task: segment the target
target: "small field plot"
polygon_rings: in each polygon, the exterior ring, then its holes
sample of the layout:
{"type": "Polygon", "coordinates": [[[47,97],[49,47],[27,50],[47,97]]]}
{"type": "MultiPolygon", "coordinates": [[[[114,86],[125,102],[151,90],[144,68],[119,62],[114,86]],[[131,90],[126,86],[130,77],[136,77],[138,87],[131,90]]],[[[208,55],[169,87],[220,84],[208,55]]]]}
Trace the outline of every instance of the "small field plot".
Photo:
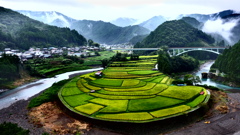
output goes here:
{"type": "Polygon", "coordinates": [[[130,74],[143,75],[147,75],[157,73],[160,71],[156,71],[146,70],[144,71],[135,71],[127,72],[130,74]]]}
{"type": "Polygon", "coordinates": [[[158,95],[174,98],[185,100],[188,100],[196,96],[200,95],[199,93],[205,89],[201,87],[191,86],[169,86],[168,89],[167,89],[161,93],[159,94],[158,95]]]}
{"type": "Polygon", "coordinates": [[[102,87],[107,86],[120,87],[122,85],[123,81],[124,80],[114,79],[96,79],[98,80],[91,81],[90,84],[95,86],[99,86],[102,87]]]}
{"type": "Polygon", "coordinates": [[[103,74],[101,77],[95,76],[94,72],[76,77],[62,88],[58,94],[59,98],[68,109],[78,114],[83,116],[106,121],[128,122],[135,123],[142,123],[160,120],[186,114],[199,108],[202,104],[207,102],[210,96],[208,92],[203,87],[189,86],[172,86],[171,84],[173,80],[172,78],[158,71],[152,71],[155,67],[157,56],[145,56],[140,58],[140,60],[129,61],[122,61],[112,62],[107,68],[103,70],[103,74]]]}

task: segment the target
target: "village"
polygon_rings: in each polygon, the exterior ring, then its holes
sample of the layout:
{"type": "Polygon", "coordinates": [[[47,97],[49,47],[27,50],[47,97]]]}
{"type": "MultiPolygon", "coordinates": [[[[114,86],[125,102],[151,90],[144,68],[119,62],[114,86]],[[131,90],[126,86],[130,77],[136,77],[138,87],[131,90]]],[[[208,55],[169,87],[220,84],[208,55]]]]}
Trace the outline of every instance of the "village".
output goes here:
{"type": "Polygon", "coordinates": [[[4,52],[0,52],[0,58],[3,53],[4,53],[8,55],[15,55],[19,56],[19,58],[23,61],[25,61],[29,59],[38,58],[50,58],[54,55],[64,55],[83,57],[94,56],[96,51],[104,50],[104,48],[97,47],[81,46],[79,47],[75,47],[69,48],[65,47],[59,48],[54,47],[44,48],[31,48],[27,51],[22,52],[18,50],[15,50],[10,48],[6,48],[2,51],[4,52]]]}
{"type": "Polygon", "coordinates": [[[134,46],[128,43],[123,43],[125,44],[110,45],[102,44],[98,47],[92,46],[88,46],[70,47],[71,48],[66,47],[58,48],[54,47],[44,48],[36,48],[32,47],[27,51],[21,51],[17,49],[5,48],[4,50],[0,50],[0,58],[2,57],[1,55],[5,53],[5,54],[10,55],[17,55],[21,60],[22,61],[26,61],[30,59],[37,58],[50,58],[55,55],[64,55],[82,57],[86,57],[95,56],[97,55],[96,52],[112,49],[118,49],[131,48],[134,46]]]}

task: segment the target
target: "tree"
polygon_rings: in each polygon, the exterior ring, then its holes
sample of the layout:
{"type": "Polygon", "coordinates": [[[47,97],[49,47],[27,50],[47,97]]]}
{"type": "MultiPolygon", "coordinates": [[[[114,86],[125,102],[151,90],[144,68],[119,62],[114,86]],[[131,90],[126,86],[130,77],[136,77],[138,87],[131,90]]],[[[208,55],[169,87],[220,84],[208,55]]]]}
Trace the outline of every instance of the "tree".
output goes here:
{"type": "Polygon", "coordinates": [[[88,40],[88,45],[91,46],[93,45],[94,41],[91,39],[88,40]]]}
{"type": "Polygon", "coordinates": [[[167,74],[171,74],[172,72],[172,64],[170,58],[170,56],[166,53],[163,51],[159,51],[158,62],[158,69],[159,71],[164,73],[167,74]]]}
{"type": "Polygon", "coordinates": [[[106,59],[101,60],[102,64],[102,67],[105,68],[106,68],[110,61],[109,60],[105,58],[106,59]]]}

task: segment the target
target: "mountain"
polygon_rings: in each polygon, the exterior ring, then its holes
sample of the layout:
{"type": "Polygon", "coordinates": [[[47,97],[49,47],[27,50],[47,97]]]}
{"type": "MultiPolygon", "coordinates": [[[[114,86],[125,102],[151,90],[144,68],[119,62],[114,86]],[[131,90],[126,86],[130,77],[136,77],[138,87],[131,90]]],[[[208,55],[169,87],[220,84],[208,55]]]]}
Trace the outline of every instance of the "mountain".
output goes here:
{"type": "Polygon", "coordinates": [[[194,28],[201,29],[201,28],[203,24],[198,21],[194,18],[190,17],[184,17],[180,20],[182,20],[194,27],[194,28]]]}
{"type": "Polygon", "coordinates": [[[235,82],[239,84],[240,84],[240,62],[239,64],[240,58],[239,52],[240,50],[240,41],[233,46],[228,49],[225,49],[223,53],[218,57],[212,67],[220,70],[220,72],[223,72],[227,74],[226,76],[229,80],[230,81],[235,82]]]}
{"type": "Polygon", "coordinates": [[[52,11],[33,11],[21,10],[17,10],[17,12],[18,12],[29,17],[30,18],[37,20],[41,22],[43,22],[47,24],[56,26],[61,27],[70,27],[71,23],[75,22],[76,20],[67,16],[64,15],[58,12],[52,11]]]}
{"type": "Polygon", "coordinates": [[[191,14],[179,15],[178,19],[182,19],[184,17],[189,17],[194,18],[198,21],[204,23],[210,20],[217,20],[219,18],[225,18],[223,17],[227,16],[237,13],[233,10],[225,10],[217,13],[209,14],[191,14]]]}
{"type": "MultiPolygon", "coordinates": [[[[140,35],[145,35],[150,33],[151,32],[147,29],[140,26],[134,26],[120,27],[115,25],[108,22],[99,21],[83,20],[76,20],[54,11],[44,12],[46,11],[25,11],[21,10],[17,12],[19,12],[29,17],[47,24],[56,26],[61,27],[67,27],[73,30],[75,30],[80,34],[87,38],[87,39],[91,39],[98,43],[115,44],[123,43],[127,42],[135,36],[140,35]]],[[[137,20],[133,19],[127,18],[120,18],[115,21],[120,23],[118,24],[125,25],[128,23],[132,23],[137,20]]]]}
{"type": "Polygon", "coordinates": [[[217,13],[205,15],[203,14],[193,14],[183,15],[179,16],[179,18],[188,17],[194,18],[201,23],[203,23],[198,28],[210,35],[219,43],[220,42],[224,42],[226,46],[227,45],[232,45],[236,43],[240,40],[240,19],[239,15],[236,11],[230,10],[225,10],[217,13]]]}
{"type": "Polygon", "coordinates": [[[135,36],[140,35],[145,35],[150,33],[151,32],[147,29],[137,25],[124,27],[119,27],[110,23],[105,22],[101,21],[81,20],[80,20],[73,23],[72,22],[71,28],[76,30],[81,34],[87,38],[99,43],[112,44],[118,44],[127,42],[135,36]]]}
{"type": "Polygon", "coordinates": [[[171,21],[168,21],[159,26],[146,37],[142,42],[135,45],[134,47],[137,48],[155,48],[163,46],[174,47],[191,47],[198,46],[196,47],[206,46],[210,46],[215,42],[213,38],[210,36],[186,23],[185,21],[181,20],[175,20],[171,21]]]}
{"type": "Polygon", "coordinates": [[[139,25],[148,29],[152,31],[154,30],[160,25],[166,21],[166,18],[162,16],[155,16],[149,19],[150,20],[145,21],[140,24],[139,25]]]}
{"type": "Polygon", "coordinates": [[[54,46],[52,47],[74,46],[78,46],[86,44],[86,40],[82,35],[78,34],[76,30],[71,30],[68,28],[60,28],[55,26],[51,26],[35,20],[31,19],[30,18],[19,13],[6,8],[0,7],[0,39],[4,38],[2,39],[4,40],[0,40],[0,47],[1,49],[9,47],[10,48],[15,48],[23,50],[26,50],[33,46],[38,47],[47,47],[54,46]]]}
{"type": "Polygon", "coordinates": [[[139,35],[134,37],[129,41],[130,43],[135,45],[136,43],[140,42],[149,35],[139,35]]]}
{"type": "Polygon", "coordinates": [[[117,19],[110,22],[111,23],[117,26],[122,27],[130,26],[135,24],[138,20],[137,19],[129,18],[117,18],[117,19]]]}

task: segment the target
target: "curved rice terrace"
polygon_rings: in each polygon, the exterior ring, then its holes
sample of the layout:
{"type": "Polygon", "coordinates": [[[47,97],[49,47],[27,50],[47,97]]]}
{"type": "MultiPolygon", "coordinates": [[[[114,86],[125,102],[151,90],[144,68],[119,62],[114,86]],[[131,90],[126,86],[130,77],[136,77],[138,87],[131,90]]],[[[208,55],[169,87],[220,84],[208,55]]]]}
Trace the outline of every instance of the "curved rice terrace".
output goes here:
{"type": "Polygon", "coordinates": [[[204,88],[193,86],[170,86],[173,79],[157,71],[153,71],[151,70],[154,66],[157,60],[150,57],[144,60],[120,62],[113,62],[108,68],[103,71],[103,78],[96,77],[94,73],[86,74],[78,77],[72,80],[64,86],[58,94],[60,99],[67,108],[74,112],[91,118],[109,121],[116,121],[140,123],[154,121],[172,117],[185,114],[199,108],[202,103],[206,103],[211,95],[204,88]]]}

